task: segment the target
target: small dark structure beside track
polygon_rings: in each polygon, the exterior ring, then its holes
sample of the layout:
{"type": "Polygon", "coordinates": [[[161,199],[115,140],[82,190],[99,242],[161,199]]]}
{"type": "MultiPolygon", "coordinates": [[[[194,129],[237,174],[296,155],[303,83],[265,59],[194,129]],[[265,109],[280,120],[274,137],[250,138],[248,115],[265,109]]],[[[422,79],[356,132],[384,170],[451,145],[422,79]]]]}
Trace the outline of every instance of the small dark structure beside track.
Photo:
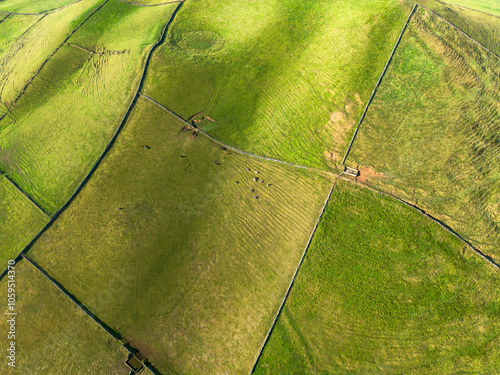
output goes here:
{"type": "Polygon", "coordinates": [[[359,175],[359,170],[357,169],[352,168],[348,167],[345,167],[343,173],[353,177],[358,177],[359,175]]]}
{"type": "Polygon", "coordinates": [[[140,358],[140,354],[139,356],[137,352],[136,354],[133,355],[131,354],[125,363],[131,370],[130,374],[138,374],[143,370],[144,366],[142,361],[140,358]]]}

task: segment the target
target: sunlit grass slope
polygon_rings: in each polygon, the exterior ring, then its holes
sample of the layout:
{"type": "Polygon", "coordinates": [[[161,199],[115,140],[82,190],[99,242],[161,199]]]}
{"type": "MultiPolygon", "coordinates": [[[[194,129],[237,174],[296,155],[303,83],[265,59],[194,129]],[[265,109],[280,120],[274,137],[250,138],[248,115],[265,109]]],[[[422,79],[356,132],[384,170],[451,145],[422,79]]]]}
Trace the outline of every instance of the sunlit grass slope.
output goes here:
{"type": "Polygon", "coordinates": [[[335,188],[332,197],[282,313],[257,366],[256,374],[447,374],[470,373],[491,374],[500,372],[500,291],[500,280],[496,271],[453,236],[425,217],[394,200],[341,181],[335,188]]]}
{"type": "Polygon", "coordinates": [[[175,4],[156,7],[140,7],[127,4],[117,0],[111,0],[84,24],[51,59],[33,82],[12,111],[0,124],[0,167],[26,192],[31,196],[49,213],[55,212],[71,195],[100,155],[116,130],[135,94],[144,66],[147,53],[160,36],[161,31],[174,10],[175,4]]]}
{"type": "Polygon", "coordinates": [[[368,183],[395,194],[416,204],[445,223],[484,252],[499,260],[500,228],[500,163],[500,61],[427,12],[420,9],[411,25],[377,94],[357,137],[347,163],[351,165],[361,165],[361,179],[367,179],[368,183]]]}
{"type": "Polygon", "coordinates": [[[39,13],[57,9],[58,8],[77,2],[76,0],[4,0],[0,2],[0,11],[6,11],[16,13],[39,13]]]}
{"type": "Polygon", "coordinates": [[[87,316],[25,260],[15,266],[16,322],[16,368],[10,368],[7,364],[6,352],[9,347],[8,331],[9,327],[7,320],[13,316],[8,316],[7,295],[8,278],[3,278],[0,289],[4,296],[0,303],[0,316],[4,323],[0,327],[0,333],[4,341],[5,355],[0,364],[0,369],[3,374],[17,374],[21,375],[36,374],[66,375],[73,374],[96,374],[123,375],[128,373],[124,362],[128,353],[113,339],[87,316]]]}
{"type": "Polygon", "coordinates": [[[130,340],[162,373],[176,372],[194,374],[248,373],[297,264],[328,192],[331,182],[307,171],[247,157],[225,150],[207,138],[179,130],[185,126],[144,99],[140,99],[120,137],[93,178],[48,232],[41,237],[30,253],[34,258],[104,321],[130,340]]]}
{"type": "Polygon", "coordinates": [[[34,16],[27,15],[18,15],[0,14],[0,60],[4,54],[8,52],[19,37],[21,37],[27,30],[31,26],[43,16],[36,15],[34,16]]]}
{"type": "MultiPolygon", "coordinates": [[[[102,0],[83,0],[56,12],[45,16],[41,18],[11,45],[9,50],[4,51],[0,57],[0,84],[1,92],[0,103],[11,103],[44,62],[61,44],[70,34],[98,5],[102,4],[102,0]]],[[[0,108],[0,116],[4,114],[6,110],[3,104],[0,108]]],[[[11,15],[4,22],[15,16],[11,15]]],[[[0,23],[0,31],[2,26],[0,23]]],[[[4,125],[0,124],[0,128],[4,125]]]]}
{"type": "Polygon", "coordinates": [[[396,0],[325,1],[279,0],[261,1],[191,0],[186,2],[171,28],[166,42],[155,55],[144,92],[187,119],[199,111],[215,121],[206,120],[197,124],[212,135],[228,143],[256,154],[278,158],[290,162],[322,168],[338,165],[345,150],[345,143],[366,103],[409,13],[410,5],[396,0]]]}
{"type": "Polygon", "coordinates": [[[469,9],[446,4],[440,1],[434,0],[421,0],[418,2],[429,8],[454,25],[471,37],[485,46],[500,56],[500,16],[495,16],[469,9]]]}
{"type": "Polygon", "coordinates": [[[6,269],[8,260],[17,258],[16,257],[30,241],[43,227],[48,221],[44,214],[40,211],[11,184],[4,176],[0,176],[0,273],[6,269]]]}
{"type": "Polygon", "coordinates": [[[455,4],[486,12],[496,15],[500,16],[500,3],[496,0],[449,0],[448,3],[455,4]]]}

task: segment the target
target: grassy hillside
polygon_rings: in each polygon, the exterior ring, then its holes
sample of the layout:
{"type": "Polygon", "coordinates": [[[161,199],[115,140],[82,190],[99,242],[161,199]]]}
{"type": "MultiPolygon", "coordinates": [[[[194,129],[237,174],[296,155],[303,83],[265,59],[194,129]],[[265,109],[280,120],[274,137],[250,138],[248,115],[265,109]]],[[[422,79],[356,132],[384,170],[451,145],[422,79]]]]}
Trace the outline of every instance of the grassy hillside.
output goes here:
{"type": "Polygon", "coordinates": [[[1,61],[5,61],[1,58],[12,48],[12,46],[16,41],[24,33],[36,22],[42,17],[38,15],[34,16],[16,15],[2,14],[0,17],[0,57],[1,61]]]}
{"type": "MultiPolygon", "coordinates": [[[[0,58],[0,87],[2,88],[0,102],[5,103],[11,109],[12,103],[27,83],[44,62],[51,56],[76,27],[82,23],[95,8],[103,2],[102,0],[83,0],[57,12],[44,16],[23,34],[10,46],[9,51],[5,50],[0,58]]],[[[5,105],[0,105],[0,116],[4,115],[6,111],[5,105]]],[[[5,22],[15,16],[11,15],[5,22]]],[[[4,26],[0,25],[0,30],[4,26]]],[[[0,124],[1,129],[4,124],[0,124]]]]}
{"type": "MultiPolygon", "coordinates": [[[[16,368],[9,368],[5,356],[0,364],[0,368],[3,374],[50,374],[57,375],[80,374],[96,374],[123,375],[128,373],[124,362],[128,353],[99,327],[25,260],[15,265],[16,323],[16,368]]],[[[5,350],[9,349],[8,342],[8,314],[7,298],[5,296],[0,303],[1,318],[5,323],[0,326],[0,333],[5,350]]],[[[2,294],[7,297],[7,277],[0,282],[2,294]]]]}
{"type": "Polygon", "coordinates": [[[0,123],[0,166],[20,187],[37,201],[49,213],[55,212],[69,197],[101,154],[115,131],[132,100],[144,67],[146,55],[159,37],[162,29],[172,14],[175,4],[156,7],[138,7],[115,0],[111,0],[87,21],[49,61],[37,76],[11,112],[0,123]]]}
{"type": "Polygon", "coordinates": [[[11,184],[4,176],[0,176],[0,273],[6,269],[8,260],[15,259],[17,256],[30,241],[43,227],[48,221],[44,214],[40,211],[11,184]]]}
{"type": "Polygon", "coordinates": [[[361,128],[346,164],[360,166],[362,179],[373,185],[397,195],[416,204],[450,226],[484,252],[499,260],[500,226],[499,208],[500,180],[500,139],[500,64],[499,60],[462,36],[442,21],[421,9],[411,24],[361,128]]]}
{"type": "Polygon", "coordinates": [[[500,16],[495,16],[469,9],[457,6],[449,5],[437,0],[421,0],[419,3],[429,8],[450,22],[468,35],[482,44],[500,56],[500,16]]]}
{"type": "Polygon", "coordinates": [[[76,0],[4,0],[0,2],[0,11],[3,11],[17,13],[39,13],[48,11],[56,9],[76,2],[76,0]]]}
{"type": "Polygon", "coordinates": [[[448,3],[455,4],[485,12],[500,16],[500,4],[495,0],[449,0],[448,3]]]}
{"type": "Polygon", "coordinates": [[[301,255],[330,186],[330,181],[302,170],[247,157],[225,150],[202,135],[196,136],[180,130],[184,125],[145,99],[140,99],[115,146],[87,186],[49,231],[36,244],[29,254],[105,321],[126,337],[163,373],[173,370],[193,374],[226,373],[238,374],[248,372],[301,255]]]}
{"type": "Polygon", "coordinates": [[[258,2],[190,0],[186,2],[169,32],[168,39],[155,55],[144,92],[187,119],[201,110],[215,122],[205,121],[197,124],[215,137],[247,151],[295,163],[322,168],[335,167],[344,152],[346,140],[363,109],[409,13],[410,5],[396,0],[326,1],[277,0],[258,2]]]}
{"type": "Polygon", "coordinates": [[[331,200],[277,324],[257,366],[256,374],[421,374],[496,373],[500,370],[500,328],[499,281],[497,272],[451,235],[423,216],[396,201],[341,181],[335,188],[331,200]]]}

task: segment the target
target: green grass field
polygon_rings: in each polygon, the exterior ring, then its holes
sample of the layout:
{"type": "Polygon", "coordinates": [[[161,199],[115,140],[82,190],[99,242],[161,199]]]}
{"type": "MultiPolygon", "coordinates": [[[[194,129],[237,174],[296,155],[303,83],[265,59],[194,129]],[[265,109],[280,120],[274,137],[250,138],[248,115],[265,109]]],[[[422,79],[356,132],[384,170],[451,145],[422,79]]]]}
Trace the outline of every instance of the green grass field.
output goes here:
{"type": "Polygon", "coordinates": [[[454,237],[417,212],[394,200],[340,181],[334,189],[330,202],[288,299],[257,367],[257,374],[492,374],[500,372],[500,308],[499,299],[500,281],[496,271],[454,237]]]}
{"type": "Polygon", "coordinates": [[[0,11],[10,12],[15,13],[40,13],[56,9],[76,2],[76,0],[4,0],[0,2],[0,11]]]}
{"type": "Polygon", "coordinates": [[[7,306],[8,278],[1,280],[1,290],[4,297],[1,301],[1,318],[4,323],[0,327],[0,333],[5,352],[0,367],[2,374],[49,374],[57,375],[96,374],[123,375],[128,373],[124,362],[127,358],[127,351],[108,335],[80,310],[33,267],[26,260],[15,265],[16,323],[16,335],[15,339],[16,357],[15,368],[10,368],[7,364],[8,335],[9,325],[6,320],[12,317],[6,314],[10,311],[7,306]]]}
{"type": "Polygon", "coordinates": [[[267,330],[306,244],[331,182],[307,171],[251,158],[223,150],[206,137],[179,131],[184,125],[141,97],[116,144],[87,186],[49,231],[41,237],[29,254],[103,320],[127,338],[164,374],[172,370],[182,373],[248,373],[267,330]],[[265,183],[253,181],[255,175],[265,183]]]}
{"type": "Polygon", "coordinates": [[[419,206],[448,225],[484,252],[499,260],[500,227],[498,195],[500,191],[500,145],[498,137],[500,129],[500,63],[497,58],[487,53],[427,12],[421,10],[416,14],[360,130],[346,165],[359,165],[361,169],[361,178],[369,184],[393,193],[419,206]]]}
{"type": "Polygon", "coordinates": [[[500,3],[495,0],[448,0],[447,3],[449,3],[471,8],[499,16],[500,16],[500,3]]]}
{"type": "Polygon", "coordinates": [[[53,213],[66,202],[101,154],[114,133],[134,96],[144,67],[146,54],[159,37],[161,30],[171,16],[175,4],[157,7],[138,7],[115,0],[111,0],[84,24],[48,62],[12,110],[0,123],[0,168],[49,213],[53,213]]]}
{"type": "Polygon", "coordinates": [[[458,6],[447,5],[437,0],[420,0],[419,3],[429,8],[454,25],[471,37],[491,50],[498,55],[500,55],[500,17],[487,14],[458,6]]]}
{"type": "Polygon", "coordinates": [[[410,5],[396,0],[326,1],[275,0],[263,2],[248,2],[192,0],[186,2],[171,28],[167,40],[154,56],[144,92],[186,119],[200,111],[216,122],[204,121],[198,125],[220,140],[255,154],[273,157],[298,164],[324,168],[337,166],[345,150],[346,142],[366,103],[409,13],[410,5]]]}
{"type": "Polygon", "coordinates": [[[0,176],[0,273],[6,269],[8,260],[15,259],[18,255],[31,240],[43,227],[48,221],[47,217],[40,211],[11,184],[4,176],[0,176]]]}
{"type": "MultiPolygon", "coordinates": [[[[25,33],[15,40],[8,50],[4,51],[0,57],[0,81],[1,95],[0,116],[6,112],[5,103],[11,109],[12,103],[26,84],[33,76],[47,58],[52,55],[61,44],[70,34],[97,6],[101,4],[103,0],[84,0],[41,18],[25,33]]],[[[12,15],[0,25],[0,31],[3,23],[12,18],[25,17],[30,16],[18,16],[12,15]]],[[[0,123],[0,129],[4,128],[4,124],[0,123]]]]}

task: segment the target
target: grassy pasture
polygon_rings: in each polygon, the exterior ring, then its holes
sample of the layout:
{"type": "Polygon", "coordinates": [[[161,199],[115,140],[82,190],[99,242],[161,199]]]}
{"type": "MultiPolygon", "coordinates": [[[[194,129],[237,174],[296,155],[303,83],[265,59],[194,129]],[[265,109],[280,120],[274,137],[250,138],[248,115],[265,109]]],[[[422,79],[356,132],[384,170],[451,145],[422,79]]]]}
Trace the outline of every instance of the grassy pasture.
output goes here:
{"type": "Polygon", "coordinates": [[[500,16],[494,16],[469,9],[446,4],[436,0],[421,0],[420,3],[432,10],[470,36],[500,56],[500,16]]]}
{"type": "Polygon", "coordinates": [[[43,16],[36,16],[14,15],[3,14],[4,17],[0,17],[0,59],[2,59],[3,55],[10,50],[12,46],[21,35],[26,32],[26,30],[43,16]]]}
{"type": "Polygon", "coordinates": [[[171,28],[167,40],[154,56],[144,92],[185,118],[203,110],[205,115],[215,120],[198,124],[215,137],[246,151],[295,163],[322,168],[336,167],[345,149],[346,142],[368,99],[410,10],[410,4],[394,0],[326,1],[277,0],[267,1],[191,0],[186,2],[171,28]]]}
{"type": "MultiPolygon", "coordinates": [[[[82,0],[82,1],[41,18],[25,33],[16,40],[0,57],[0,100],[0,116],[6,112],[5,103],[12,103],[22,89],[44,62],[61,44],[70,34],[97,6],[101,4],[103,0],[82,0]]],[[[4,126],[0,122],[0,129],[4,126]]],[[[5,22],[10,18],[15,16],[11,15],[5,22]]]]}
{"type": "Polygon", "coordinates": [[[26,192],[31,196],[49,213],[55,212],[70,196],[100,155],[117,128],[133,97],[144,67],[146,55],[170,17],[176,4],[151,8],[133,6],[117,0],[112,0],[91,17],[57,52],[44,67],[12,110],[10,116],[6,116],[0,124],[0,167],[26,192]]]}
{"type": "MultiPolygon", "coordinates": [[[[123,375],[128,374],[127,368],[124,364],[128,353],[80,310],[33,267],[24,260],[16,265],[16,317],[16,368],[9,368],[5,356],[0,364],[1,374],[17,374],[21,375],[42,374],[64,375],[81,374],[96,374],[123,375]]],[[[7,277],[0,282],[3,297],[0,305],[1,311],[0,315],[3,322],[0,327],[0,333],[5,350],[9,348],[8,332],[7,277]]]]}
{"type": "Polygon", "coordinates": [[[330,186],[330,181],[309,172],[228,152],[207,138],[179,131],[184,125],[141,97],[126,126],[100,168],[72,204],[30,251],[31,256],[102,319],[127,338],[163,373],[174,370],[180,373],[199,374],[225,373],[238,374],[249,371],[301,255],[330,186]],[[264,183],[253,181],[258,176],[264,183]]]}
{"type": "Polygon", "coordinates": [[[0,176],[0,273],[4,271],[7,266],[7,261],[11,259],[15,259],[17,256],[29,242],[43,227],[49,220],[3,176],[0,176]]]}
{"type": "Polygon", "coordinates": [[[344,182],[338,182],[286,304],[256,369],[257,374],[451,374],[465,373],[492,374],[500,371],[500,307],[499,300],[500,280],[496,271],[468,249],[453,236],[425,217],[394,200],[344,182]]]}
{"type": "Polygon", "coordinates": [[[361,178],[369,184],[393,193],[419,206],[448,225],[483,251],[499,261],[500,225],[499,207],[500,181],[500,141],[500,61],[493,56],[485,52],[442,21],[421,9],[412,22],[361,128],[347,162],[348,165],[359,165],[361,169],[361,178]]]}
{"type": "Polygon", "coordinates": [[[5,11],[15,13],[39,13],[49,11],[72,3],[77,0],[4,0],[0,2],[0,11],[5,11]]]}
{"type": "Polygon", "coordinates": [[[500,16],[500,3],[495,0],[448,0],[447,3],[455,4],[485,12],[499,16],[500,16]]]}

